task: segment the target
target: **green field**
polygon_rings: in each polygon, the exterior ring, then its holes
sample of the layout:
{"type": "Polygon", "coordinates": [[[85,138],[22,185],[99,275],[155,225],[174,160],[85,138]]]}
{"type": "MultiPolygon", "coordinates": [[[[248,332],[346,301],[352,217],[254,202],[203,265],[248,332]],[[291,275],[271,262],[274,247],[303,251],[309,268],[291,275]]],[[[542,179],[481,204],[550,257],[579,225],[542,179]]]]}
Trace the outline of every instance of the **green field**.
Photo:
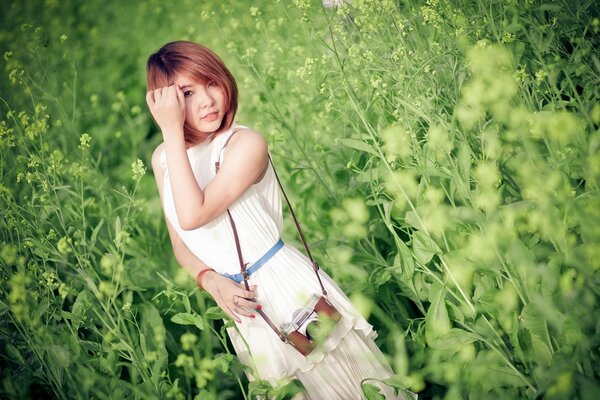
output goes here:
{"type": "MultiPolygon", "coordinates": [[[[261,394],[289,399],[300,385],[272,389],[265,380],[249,383],[226,335],[223,314],[174,259],[150,165],[152,150],[163,140],[145,105],[145,63],[148,55],[170,40],[185,39],[201,42],[219,54],[235,75],[241,93],[237,121],[263,133],[316,257],[379,332],[378,342],[397,374],[385,383],[417,392],[424,399],[596,399],[600,389],[600,3],[592,0],[354,0],[351,5],[325,10],[317,0],[236,2],[196,1],[5,0],[0,3],[0,264],[0,399],[249,399],[261,394]]],[[[286,221],[284,240],[300,243],[292,223],[286,221]]],[[[363,387],[368,399],[382,398],[367,381],[363,387]]]]}

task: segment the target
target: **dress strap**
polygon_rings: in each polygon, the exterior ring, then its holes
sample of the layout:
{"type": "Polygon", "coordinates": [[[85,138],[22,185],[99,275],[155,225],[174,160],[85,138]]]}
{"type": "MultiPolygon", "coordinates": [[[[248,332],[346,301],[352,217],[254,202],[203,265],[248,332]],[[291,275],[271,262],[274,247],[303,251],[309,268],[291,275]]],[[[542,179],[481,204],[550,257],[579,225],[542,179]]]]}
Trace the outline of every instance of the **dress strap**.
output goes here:
{"type": "Polygon", "coordinates": [[[218,172],[221,162],[225,148],[228,144],[232,137],[240,130],[248,127],[241,125],[237,125],[237,124],[233,127],[232,131],[226,139],[220,151],[219,150],[219,155],[217,160],[215,163],[216,171],[214,172],[218,172]]]}

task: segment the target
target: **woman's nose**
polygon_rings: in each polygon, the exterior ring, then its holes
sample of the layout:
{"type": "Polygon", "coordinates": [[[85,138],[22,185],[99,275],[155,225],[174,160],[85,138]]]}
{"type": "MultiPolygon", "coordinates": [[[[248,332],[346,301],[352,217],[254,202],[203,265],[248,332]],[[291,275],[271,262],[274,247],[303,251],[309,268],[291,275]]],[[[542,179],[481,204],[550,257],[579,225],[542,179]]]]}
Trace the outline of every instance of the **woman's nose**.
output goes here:
{"type": "Polygon", "coordinates": [[[204,108],[212,106],[213,103],[213,99],[209,92],[201,88],[198,92],[197,97],[196,95],[197,104],[200,108],[204,108]]]}

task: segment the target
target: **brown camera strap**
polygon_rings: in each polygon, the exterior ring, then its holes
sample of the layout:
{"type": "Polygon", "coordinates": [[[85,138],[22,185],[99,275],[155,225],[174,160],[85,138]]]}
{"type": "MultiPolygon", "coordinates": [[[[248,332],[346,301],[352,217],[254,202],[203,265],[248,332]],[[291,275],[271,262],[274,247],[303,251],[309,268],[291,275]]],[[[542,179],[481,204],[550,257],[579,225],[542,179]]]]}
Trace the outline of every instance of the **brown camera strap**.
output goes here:
{"type": "Polygon", "coordinates": [[[315,271],[321,289],[324,296],[327,296],[327,293],[323,285],[318,271],[320,268],[317,262],[313,258],[311,253],[309,247],[294,211],[290,201],[289,200],[282,185],[271,158],[270,155],[268,155],[273,171],[279,186],[283,195],[285,199],[293,219],[304,247],[306,251],[307,256],[310,260],[314,271],[315,271]]]}
{"type": "MultiPolygon", "coordinates": [[[[307,255],[311,262],[321,288],[323,295],[327,297],[327,293],[323,285],[318,271],[320,267],[314,260],[310,251],[309,247],[294,211],[282,185],[269,154],[269,161],[271,165],[280,189],[285,199],[299,234],[307,255]]],[[[241,272],[243,277],[246,290],[249,290],[248,277],[246,270],[247,263],[244,263],[238,234],[234,220],[229,209],[227,209],[227,212],[234,236],[241,272]]],[[[267,323],[280,338],[282,341],[290,343],[285,336],[260,308],[255,310],[267,323]]],[[[216,172],[219,171],[221,163],[221,154],[235,133],[237,133],[241,127],[234,128],[234,130],[226,140],[219,155],[218,159],[215,163],[216,172]]]]}

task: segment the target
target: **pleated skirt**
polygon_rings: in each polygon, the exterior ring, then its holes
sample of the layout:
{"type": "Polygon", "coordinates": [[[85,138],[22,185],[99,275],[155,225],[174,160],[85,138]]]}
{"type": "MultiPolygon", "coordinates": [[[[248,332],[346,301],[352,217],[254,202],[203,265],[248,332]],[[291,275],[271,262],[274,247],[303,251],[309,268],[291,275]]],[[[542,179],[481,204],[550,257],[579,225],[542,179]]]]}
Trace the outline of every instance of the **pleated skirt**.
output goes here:
{"type": "MultiPolygon", "coordinates": [[[[327,273],[319,271],[330,300],[342,314],[342,318],[320,349],[304,357],[288,344],[283,343],[261,318],[253,319],[242,317],[243,321],[234,328],[229,328],[228,332],[238,356],[243,363],[251,367],[253,372],[247,373],[249,380],[264,379],[276,387],[295,379],[299,380],[306,389],[303,395],[295,397],[294,400],[342,400],[363,399],[361,382],[376,385],[387,399],[413,399],[402,394],[394,395],[394,389],[380,382],[395,374],[374,340],[378,334],[358,312],[343,291],[327,273]]],[[[289,320],[291,314],[302,302],[295,299],[305,297],[307,293],[319,293],[320,289],[314,273],[306,257],[294,248],[286,245],[271,259],[277,267],[267,265],[251,276],[250,284],[257,284],[259,291],[258,299],[267,315],[275,321],[289,320]]]]}

